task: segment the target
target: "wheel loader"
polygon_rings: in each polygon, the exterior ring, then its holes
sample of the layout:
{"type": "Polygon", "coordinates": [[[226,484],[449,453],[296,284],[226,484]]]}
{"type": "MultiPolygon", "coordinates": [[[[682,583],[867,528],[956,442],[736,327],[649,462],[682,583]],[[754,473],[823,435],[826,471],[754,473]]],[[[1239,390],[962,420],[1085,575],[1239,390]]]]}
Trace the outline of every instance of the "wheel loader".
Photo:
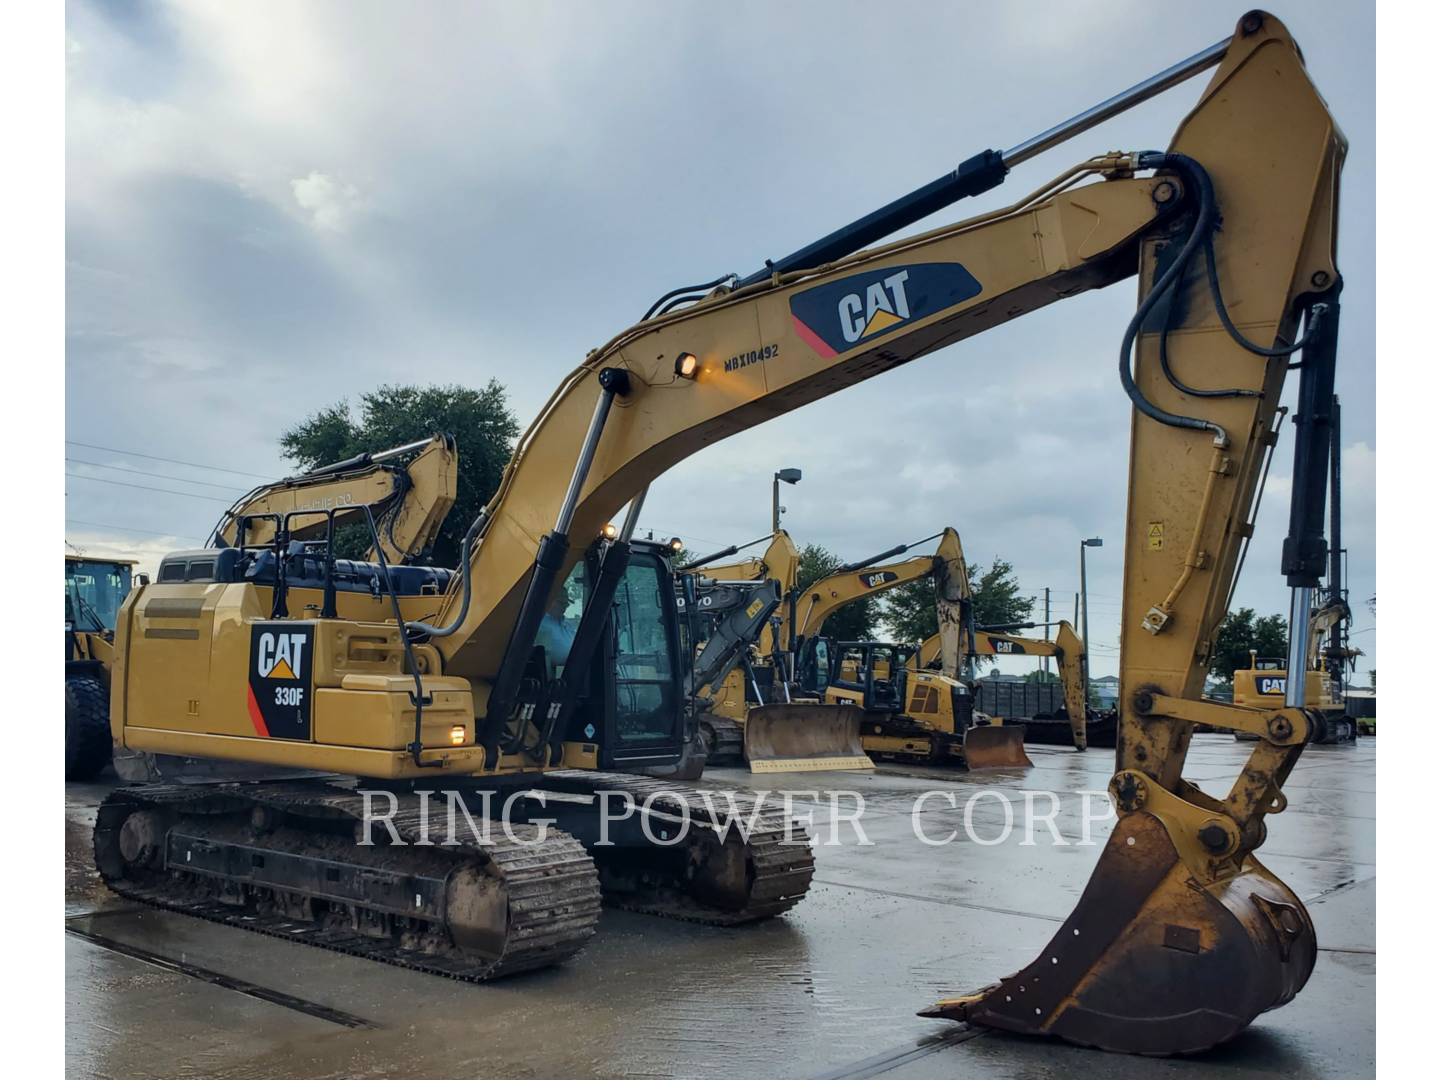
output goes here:
{"type": "Polygon", "coordinates": [[[1224,1042],[1301,991],[1316,961],[1315,929],[1299,897],[1255,858],[1314,723],[1295,682],[1280,707],[1246,708],[1202,698],[1205,646],[1224,615],[1243,539],[1253,527],[1264,446],[1277,432],[1278,400],[1291,365],[1298,365],[1295,472],[1281,568],[1292,591],[1291,645],[1299,641],[1323,567],[1324,453],[1340,313],[1335,221],[1345,143],[1282,23],[1255,10],[1224,40],[1009,150],[984,150],[912,193],[750,273],[673,289],[564,378],[518,441],[495,496],[466,533],[460,565],[444,578],[424,567],[339,568],[323,541],[290,541],[299,510],[280,516],[273,542],[217,551],[211,576],[134,589],[118,619],[111,723],[116,742],[131,749],[314,770],[327,776],[285,783],[144,786],[116,790],[97,812],[96,863],[110,888],[144,902],[457,978],[487,979],[565,960],[594,932],[600,901],[731,926],[781,913],[803,899],[813,871],[808,846],[785,844],[783,818],[761,814],[747,836],[721,826],[692,788],[615,773],[616,764],[679,755],[686,651],[679,648],[673,581],[663,557],[632,541],[642,495],[660,473],[717,440],[1087,290],[1138,278],[1138,308],[1117,335],[1118,378],[1132,411],[1114,828],[1078,904],[1034,962],[987,987],[933,1004],[924,1015],[1130,1053],[1185,1054],[1224,1042]],[[1163,90],[1215,69],[1167,145],[1086,156],[1010,204],[896,240],[885,239],[960,200],[1001,187],[1010,171],[1163,90]],[[1225,799],[1211,797],[1182,777],[1194,725],[1261,735],[1225,799]],[[513,841],[416,846],[436,802],[488,818],[507,801],[513,841]],[[595,842],[607,793],[644,798],[607,848],[595,842]],[[701,825],[666,847],[685,812],[701,825]]]}
{"type": "Polygon", "coordinates": [[[116,616],[136,577],[134,559],[101,559],[67,554],[65,558],[65,780],[91,780],[111,762],[111,737],[109,717],[110,666],[113,656],[113,638],[116,616]]]}

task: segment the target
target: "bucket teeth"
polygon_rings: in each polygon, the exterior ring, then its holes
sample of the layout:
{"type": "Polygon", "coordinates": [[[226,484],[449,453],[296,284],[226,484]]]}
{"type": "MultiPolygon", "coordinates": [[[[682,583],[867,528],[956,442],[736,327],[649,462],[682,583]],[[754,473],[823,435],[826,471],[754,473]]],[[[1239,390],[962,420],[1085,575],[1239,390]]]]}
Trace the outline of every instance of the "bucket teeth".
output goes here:
{"type": "Polygon", "coordinates": [[[1056,1036],[1078,1044],[1133,1054],[1195,1053],[1233,1038],[1261,1012],[1289,1002],[1307,981],[1317,955],[1314,928],[1299,898],[1252,857],[1234,875],[1208,883],[1198,882],[1181,859],[1162,821],[1146,812],[1134,812],[1120,819],[1076,908],[1037,959],[1021,971],[974,994],[942,1001],[921,1013],[1019,1033],[1056,1036]]]}

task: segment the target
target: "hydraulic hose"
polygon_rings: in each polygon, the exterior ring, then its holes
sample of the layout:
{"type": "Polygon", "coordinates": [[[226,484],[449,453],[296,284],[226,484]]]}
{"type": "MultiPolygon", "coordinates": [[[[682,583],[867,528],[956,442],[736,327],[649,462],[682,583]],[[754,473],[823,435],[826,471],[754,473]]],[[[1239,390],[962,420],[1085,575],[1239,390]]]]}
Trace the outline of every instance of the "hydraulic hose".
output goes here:
{"type": "Polygon", "coordinates": [[[1176,287],[1190,260],[1213,229],[1216,211],[1213,188],[1208,175],[1199,163],[1185,155],[1152,152],[1140,155],[1140,167],[1152,169],[1170,168],[1181,174],[1198,200],[1195,223],[1180,252],[1142,300],[1126,329],[1120,350],[1119,369],[1122,386],[1137,410],[1148,417],[1167,426],[1212,432],[1220,446],[1228,443],[1228,435],[1223,428],[1211,421],[1169,412],[1149,401],[1135,383],[1132,372],[1132,354],[1135,338],[1148,315],[1170,290],[1176,287]]]}
{"type": "Polygon", "coordinates": [[[470,556],[471,547],[488,520],[483,508],[463,537],[460,554],[458,571],[461,575],[462,591],[460,607],[454,619],[444,627],[436,627],[424,622],[405,622],[403,626],[406,635],[412,633],[433,638],[451,636],[460,629],[467,615],[472,593],[472,568],[470,556]]]}
{"type": "Polygon", "coordinates": [[[723,275],[707,283],[683,286],[672,290],[664,294],[655,301],[647,311],[640,321],[643,322],[653,317],[669,300],[677,303],[693,294],[698,293],[702,294],[725,283],[736,279],[737,275],[732,272],[723,275]]]}

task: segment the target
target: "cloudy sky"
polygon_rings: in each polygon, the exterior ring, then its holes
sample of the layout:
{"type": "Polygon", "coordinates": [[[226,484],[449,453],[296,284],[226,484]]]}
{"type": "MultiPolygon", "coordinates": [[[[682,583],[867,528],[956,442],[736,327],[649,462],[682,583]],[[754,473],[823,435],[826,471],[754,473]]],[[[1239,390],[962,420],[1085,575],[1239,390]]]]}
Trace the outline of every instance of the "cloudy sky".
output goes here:
{"type": "MultiPolygon", "coordinates": [[[[1243,6],[997,2],[936,5],[701,3],[157,3],[69,0],[67,24],[67,537],[88,552],[155,552],[199,544],[228,500],[255,480],[286,473],[276,435],[313,410],[388,382],[505,382],[523,423],[585,352],[640,316],[654,297],[678,284],[752,269],[944,172],[978,149],[1008,147],[1229,33],[1243,6]]],[[[1129,411],[1113,361],[1135,294],[1124,285],[1078,297],[771,422],[693,457],[654,484],[642,525],[705,549],[765,534],[773,469],[799,466],[805,479],[783,495],[791,534],[854,558],[956,525],[972,560],[1011,559],[1027,593],[1051,587],[1058,613],[1071,613],[1081,536],[1106,538],[1089,562],[1094,673],[1116,670],[1129,411]]],[[[1362,671],[1374,665],[1375,412],[1374,375],[1374,14],[1366,4],[1314,2],[1293,6],[1289,24],[1351,144],[1342,205],[1341,267],[1347,278],[1339,391],[1345,404],[1345,528],[1362,671]]],[[[1003,204],[1096,150],[1161,148],[1199,90],[1196,81],[1018,169],[1004,188],[966,206],[967,214],[1003,204]]],[[[1293,435],[1285,433],[1237,601],[1270,613],[1288,602],[1278,570],[1293,435]]]]}

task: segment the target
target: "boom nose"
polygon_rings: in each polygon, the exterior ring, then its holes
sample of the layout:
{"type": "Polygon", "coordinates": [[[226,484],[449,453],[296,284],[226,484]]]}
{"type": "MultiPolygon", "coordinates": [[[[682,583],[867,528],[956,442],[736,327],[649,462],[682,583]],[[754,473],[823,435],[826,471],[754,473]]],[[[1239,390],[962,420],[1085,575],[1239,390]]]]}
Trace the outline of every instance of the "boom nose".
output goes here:
{"type": "Polygon", "coordinates": [[[1076,908],[1037,959],[1021,971],[974,994],[944,1001],[921,1013],[1019,1033],[1056,1036],[1075,1043],[1113,1051],[1163,1055],[1201,1051],[1234,1037],[1262,1012],[1289,1002],[1306,983],[1318,953],[1314,928],[1302,903],[1288,887],[1250,856],[1235,875],[1207,884],[1196,881],[1158,817],[1138,810],[1120,819],[1076,908]]]}

